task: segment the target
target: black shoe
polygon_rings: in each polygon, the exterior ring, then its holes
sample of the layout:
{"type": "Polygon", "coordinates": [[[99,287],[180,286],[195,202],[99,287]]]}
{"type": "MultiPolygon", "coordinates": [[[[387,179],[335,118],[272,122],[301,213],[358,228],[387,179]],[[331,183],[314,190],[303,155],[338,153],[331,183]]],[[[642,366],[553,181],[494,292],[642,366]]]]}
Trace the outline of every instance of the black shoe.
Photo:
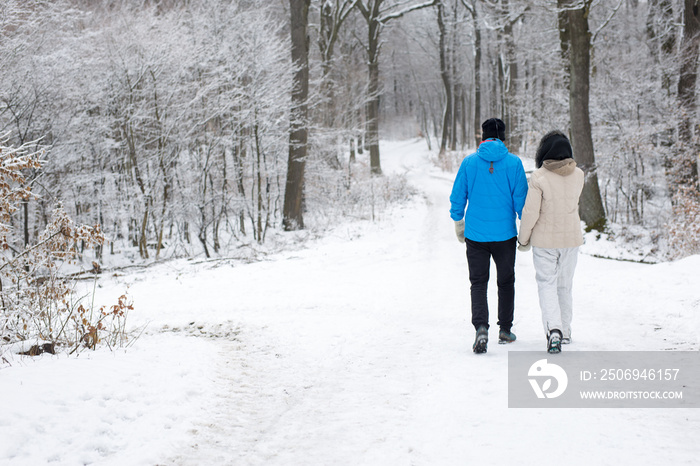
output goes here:
{"type": "Polygon", "coordinates": [[[558,329],[554,329],[550,331],[548,342],[548,352],[553,354],[561,352],[562,334],[558,329]]]}
{"type": "Polygon", "coordinates": [[[499,332],[499,344],[505,344],[514,342],[516,339],[516,335],[510,331],[507,331],[503,329],[502,328],[499,332]]]}
{"type": "Polygon", "coordinates": [[[488,335],[488,331],[487,327],[482,325],[477,329],[475,341],[473,345],[473,351],[478,354],[487,352],[488,335]]]}

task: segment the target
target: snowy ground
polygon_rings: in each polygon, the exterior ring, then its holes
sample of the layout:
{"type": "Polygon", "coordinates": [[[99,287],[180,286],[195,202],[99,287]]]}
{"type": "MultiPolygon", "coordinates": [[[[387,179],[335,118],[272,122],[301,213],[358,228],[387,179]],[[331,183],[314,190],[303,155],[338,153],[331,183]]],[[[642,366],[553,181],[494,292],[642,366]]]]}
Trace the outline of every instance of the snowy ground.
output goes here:
{"type": "MultiPolygon", "coordinates": [[[[347,224],[306,250],[280,254],[252,264],[170,262],[121,276],[102,278],[97,298],[109,304],[127,287],[137,309],[129,316],[133,325],[149,324],[145,333],[126,352],[85,352],[78,358],[65,356],[13,357],[0,370],[0,465],[404,465],[539,464],[594,465],[698,465],[699,409],[508,409],[507,404],[507,351],[545,350],[530,253],[517,255],[516,323],[517,342],[509,346],[490,345],[487,355],[472,354],[473,329],[469,323],[468,281],[464,247],[455,239],[447,200],[453,177],[431,168],[422,142],[385,143],[382,162],[385,172],[404,172],[421,193],[414,202],[372,223],[347,224]]],[[[564,350],[699,350],[700,256],[656,266],[594,258],[595,245],[587,244],[579,261],[575,284],[574,343],[564,350]]]]}

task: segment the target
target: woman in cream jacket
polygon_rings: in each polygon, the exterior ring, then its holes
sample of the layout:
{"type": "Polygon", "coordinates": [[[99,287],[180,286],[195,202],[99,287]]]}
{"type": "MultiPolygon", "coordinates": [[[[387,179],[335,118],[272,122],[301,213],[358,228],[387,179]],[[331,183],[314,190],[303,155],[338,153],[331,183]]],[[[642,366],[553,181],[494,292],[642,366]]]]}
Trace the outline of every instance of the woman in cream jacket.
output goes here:
{"type": "Polygon", "coordinates": [[[572,284],[579,248],[583,243],[583,239],[578,211],[578,205],[584,182],[584,172],[576,166],[568,138],[560,131],[552,131],[542,138],[536,154],[536,170],[529,179],[529,189],[522,214],[520,232],[518,238],[521,250],[532,249],[544,329],[548,341],[547,348],[550,353],[561,352],[561,343],[571,342],[572,300],[572,284]]]}

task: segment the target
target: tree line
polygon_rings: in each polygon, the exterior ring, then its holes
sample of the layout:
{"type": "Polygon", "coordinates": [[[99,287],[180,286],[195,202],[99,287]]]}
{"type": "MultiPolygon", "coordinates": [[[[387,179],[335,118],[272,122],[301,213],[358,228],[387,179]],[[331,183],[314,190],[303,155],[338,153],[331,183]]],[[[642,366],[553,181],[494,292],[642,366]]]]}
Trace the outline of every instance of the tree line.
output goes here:
{"type": "Polygon", "coordinates": [[[132,246],[143,259],[161,255],[217,254],[248,238],[263,243],[270,229],[299,230],[327,215],[345,215],[359,199],[373,206],[377,199],[362,191],[384,182],[384,199],[392,196],[392,181],[382,176],[379,138],[423,137],[443,167],[474,149],[480,139],[480,121],[494,115],[506,121],[510,151],[527,156],[540,135],[556,127],[570,134],[577,163],[588,174],[580,214],[589,228],[601,230],[612,223],[644,228],[673,254],[700,252],[700,197],[698,193],[696,89],[698,57],[698,7],[692,0],[604,1],[580,0],[293,0],[267,3],[248,0],[59,0],[52,2],[8,0],[0,7],[0,126],[12,145],[45,149],[47,164],[27,172],[28,182],[46,193],[39,201],[27,200],[12,217],[20,232],[15,241],[29,243],[48,222],[51,199],[62,199],[67,210],[81,223],[100,223],[111,243],[132,246]]]}
{"type": "Polygon", "coordinates": [[[377,151],[370,156],[373,173],[382,173],[375,138],[379,125],[395,119],[405,124],[413,120],[430,147],[434,139],[441,159],[451,152],[461,157],[479,143],[480,121],[493,115],[502,118],[508,126],[507,144],[515,153],[527,153],[540,135],[556,127],[569,133],[578,165],[587,175],[580,205],[581,217],[588,229],[603,231],[611,223],[646,228],[669,257],[700,252],[700,210],[698,182],[696,87],[700,37],[698,5],[694,0],[616,1],[494,1],[442,0],[405,2],[340,0],[320,2],[322,11],[347,11],[354,6],[359,13],[345,22],[350,31],[369,31],[364,43],[354,32],[348,40],[361,42],[367,60],[366,117],[365,144],[377,151]]]}

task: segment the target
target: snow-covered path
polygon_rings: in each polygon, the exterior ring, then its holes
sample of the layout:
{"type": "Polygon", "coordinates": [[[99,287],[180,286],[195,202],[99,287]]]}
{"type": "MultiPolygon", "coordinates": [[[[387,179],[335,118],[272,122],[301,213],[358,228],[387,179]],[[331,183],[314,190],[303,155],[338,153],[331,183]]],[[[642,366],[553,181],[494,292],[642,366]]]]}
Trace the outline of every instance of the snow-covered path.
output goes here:
{"type": "MultiPolygon", "coordinates": [[[[456,241],[448,211],[448,197],[453,177],[431,168],[421,143],[397,142],[383,146],[383,170],[404,173],[421,194],[415,202],[372,224],[340,228],[310,249],[280,255],[262,262],[233,266],[174,262],[104,283],[100,296],[112,296],[128,284],[137,307],[133,317],[138,322],[151,321],[148,332],[126,353],[87,355],[78,359],[44,359],[19,363],[0,371],[0,399],[15,401],[0,423],[0,464],[275,465],[401,465],[542,464],[545,457],[564,465],[620,465],[697,464],[700,409],[508,409],[507,404],[507,354],[510,349],[545,351],[530,254],[518,254],[515,331],[520,338],[511,346],[490,345],[487,355],[472,354],[473,330],[469,322],[469,289],[464,247],[456,241]],[[48,375],[59,381],[58,387],[41,385],[48,375]]],[[[653,266],[604,260],[582,255],[575,282],[574,344],[564,350],[698,350],[700,257],[653,266]]]]}

